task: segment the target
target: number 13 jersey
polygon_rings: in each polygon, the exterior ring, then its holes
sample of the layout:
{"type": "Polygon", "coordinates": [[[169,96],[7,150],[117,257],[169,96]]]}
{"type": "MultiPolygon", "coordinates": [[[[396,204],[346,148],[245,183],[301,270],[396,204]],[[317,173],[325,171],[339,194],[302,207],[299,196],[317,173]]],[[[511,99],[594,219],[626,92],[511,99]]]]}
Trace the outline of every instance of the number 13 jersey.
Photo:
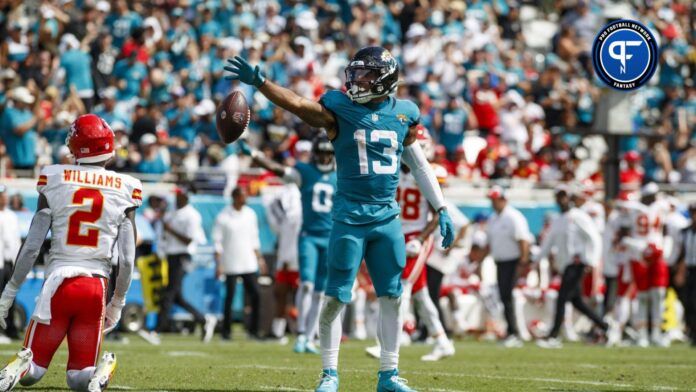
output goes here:
{"type": "Polygon", "coordinates": [[[400,158],[404,148],[403,143],[410,127],[417,125],[419,120],[419,108],[412,102],[391,97],[378,103],[357,104],[340,91],[332,90],[323,95],[320,101],[322,105],[334,115],[336,121],[337,135],[333,142],[337,166],[337,193],[334,199],[333,219],[350,224],[366,224],[386,220],[398,214],[399,210],[395,195],[399,179],[400,158]]]}
{"type": "Polygon", "coordinates": [[[127,209],[140,206],[142,202],[142,186],[140,181],[130,176],[114,172],[97,166],[73,165],[52,165],[42,168],[37,185],[37,190],[46,197],[52,215],[51,232],[51,247],[48,256],[49,272],[59,265],[67,265],[84,267],[94,272],[109,276],[110,262],[120,226],[126,217],[125,213],[127,209]]]}

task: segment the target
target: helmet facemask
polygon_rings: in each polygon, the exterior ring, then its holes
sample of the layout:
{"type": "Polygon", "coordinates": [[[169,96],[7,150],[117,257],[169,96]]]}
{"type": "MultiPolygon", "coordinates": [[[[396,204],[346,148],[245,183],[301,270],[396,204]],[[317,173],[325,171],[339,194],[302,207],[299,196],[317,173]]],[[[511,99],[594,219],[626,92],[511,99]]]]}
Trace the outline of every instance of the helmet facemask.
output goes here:
{"type": "Polygon", "coordinates": [[[351,100],[357,103],[366,103],[374,99],[386,96],[394,91],[386,88],[382,82],[382,80],[388,73],[380,75],[380,68],[369,68],[361,65],[355,66],[351,65],[345,69],[347,93],[351,100]]]}
{"type": "Polygon", "coordinates": [[[324,173],[332,171],[335,169],[335,156],[333,146],[330,141],[326,140],[321,140],[316,143],[313,149],[313,158],[314,163],[319,170],[324,173]]]}

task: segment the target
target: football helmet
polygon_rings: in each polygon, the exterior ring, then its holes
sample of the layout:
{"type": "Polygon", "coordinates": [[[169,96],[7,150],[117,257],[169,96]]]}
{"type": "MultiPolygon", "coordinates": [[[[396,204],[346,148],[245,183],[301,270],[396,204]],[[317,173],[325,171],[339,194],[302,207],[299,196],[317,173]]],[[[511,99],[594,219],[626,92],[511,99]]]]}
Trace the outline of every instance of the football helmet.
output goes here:
{"type": "Polygon", "coordinates": [[[66,144],[78,163],[91,163],[102,162],[111,158],[114,154],[114,133],[105,120],[94,114],[86,114],[80,116],[71,124],[70,129],[66,138],[66,144]]]}
{"type": "Polygon", "coordinates": [[[332,144],[326,135],[319,135],[313,140],[312,155],[312,161],[321,172],[329,172],[335,169],[335,160],[334,149],[332,144]]]}
{"type": "Polygon", "coordinates": [[[395,92],[397,85],[399,69],[398,64],[396,60],[389,51],[382,47],[373,46],[360,49],[354,56],[345,70],[347,94],[350,99],[357,103],[366,103],[374,99],[386,96],[395,92]]]}

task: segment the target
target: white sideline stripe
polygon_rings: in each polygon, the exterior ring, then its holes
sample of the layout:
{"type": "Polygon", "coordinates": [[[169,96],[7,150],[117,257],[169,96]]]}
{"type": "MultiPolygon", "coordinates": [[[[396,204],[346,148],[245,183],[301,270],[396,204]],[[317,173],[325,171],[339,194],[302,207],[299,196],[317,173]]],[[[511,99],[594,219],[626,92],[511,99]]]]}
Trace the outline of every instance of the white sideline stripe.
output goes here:
{"type": "MultiPolygon", "coordinates": [[[[657,385],[652,385],[638,386],[631,384],[596,381],[578,380],[552,378],[532,377],[523,377],[503,376],[476,374],[467,374],[444,372],[407,371],[404,375],[414,374],[419,375],[434,375],[446,377],[473,378],[494,379],[517,381],[554,383],[567,383],[580,385],[601,386],[636,389],[637,388],[649,388],[653,390],[667,390],[678,391],[683,389],[676,387],[657,385]]],[[[283,366],[255,365],[228,365],[223,367],[227,367],[241,369],[249,368],[250,369],[257,369],[287,371],[313,371],[311,369],[283,366]]],[[[373,370],[361,369],[347,369],[342,372],[373,373],[373,370]]]]}
{"type": "Polygon", "coordinates": [[[166,353],[168,356],[175,357],[206,357],[210,355],[208,354],[203,352],[197,351],[169,351],[166,353]]]}
{"type": "Polygon", "coordinates": [[[131,390],[135,389],[133,387],[125,386],[115,385],[111,385],[113,386],[109,386],[109,389],[118,390],[131,390]]]}

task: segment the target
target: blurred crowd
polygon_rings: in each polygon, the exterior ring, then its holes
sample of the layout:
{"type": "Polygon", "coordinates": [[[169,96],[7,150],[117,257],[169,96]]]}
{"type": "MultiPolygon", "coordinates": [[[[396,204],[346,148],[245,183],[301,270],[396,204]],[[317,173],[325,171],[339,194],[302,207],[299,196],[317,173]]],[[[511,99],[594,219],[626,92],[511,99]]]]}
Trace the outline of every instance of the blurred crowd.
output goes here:
{"type": "Polygon", "coordinates": [[[205,168],[230,172],[237,170],[236,150],[219,141],[214,122],[215,105],[232,89],[242,90],[252,105],[249,139],[274,159],[290,163],[312,137],[312,130],[256,93],[253,88],[223,79],[224,59],[239,54],[262,66],[269,78],[315,100],[328,89],[343,89],[344,67],[358,47],[381,44],[391,51],[400,63],[402,84],[397,95],[416,101],[421,109],[422,121],[438,141],[437,158],[454,175],[468,180],[517,178],[545,182],[591,178],[599,182],[606,146],[601,138],[582,136],[595,120],[602,86],[594,76],[589,53],[595,33],[610,19],[620,17],[637,18],[652,30],[660,45],[659,68],[649,85],[630,97],[634,131],[662,137],[629,137],[622,142],[622,169],[635,171],[644,181],[696,183],[696,144],[692,141],[696,125],[696,37],[694,4],[687,0],[636,2],[589,1],[441,0],[323,0],[317,1],[141,0],[0,0],[0,140],[0,174],[31,175],[38,166],[71,160],[69,152],[63,145],[69,123],[81,113],[93,112],[105,118],[119,137],[115,169],[143,174],[145,180],[158,181],[176,174],[205,175],[205,168]]]}

